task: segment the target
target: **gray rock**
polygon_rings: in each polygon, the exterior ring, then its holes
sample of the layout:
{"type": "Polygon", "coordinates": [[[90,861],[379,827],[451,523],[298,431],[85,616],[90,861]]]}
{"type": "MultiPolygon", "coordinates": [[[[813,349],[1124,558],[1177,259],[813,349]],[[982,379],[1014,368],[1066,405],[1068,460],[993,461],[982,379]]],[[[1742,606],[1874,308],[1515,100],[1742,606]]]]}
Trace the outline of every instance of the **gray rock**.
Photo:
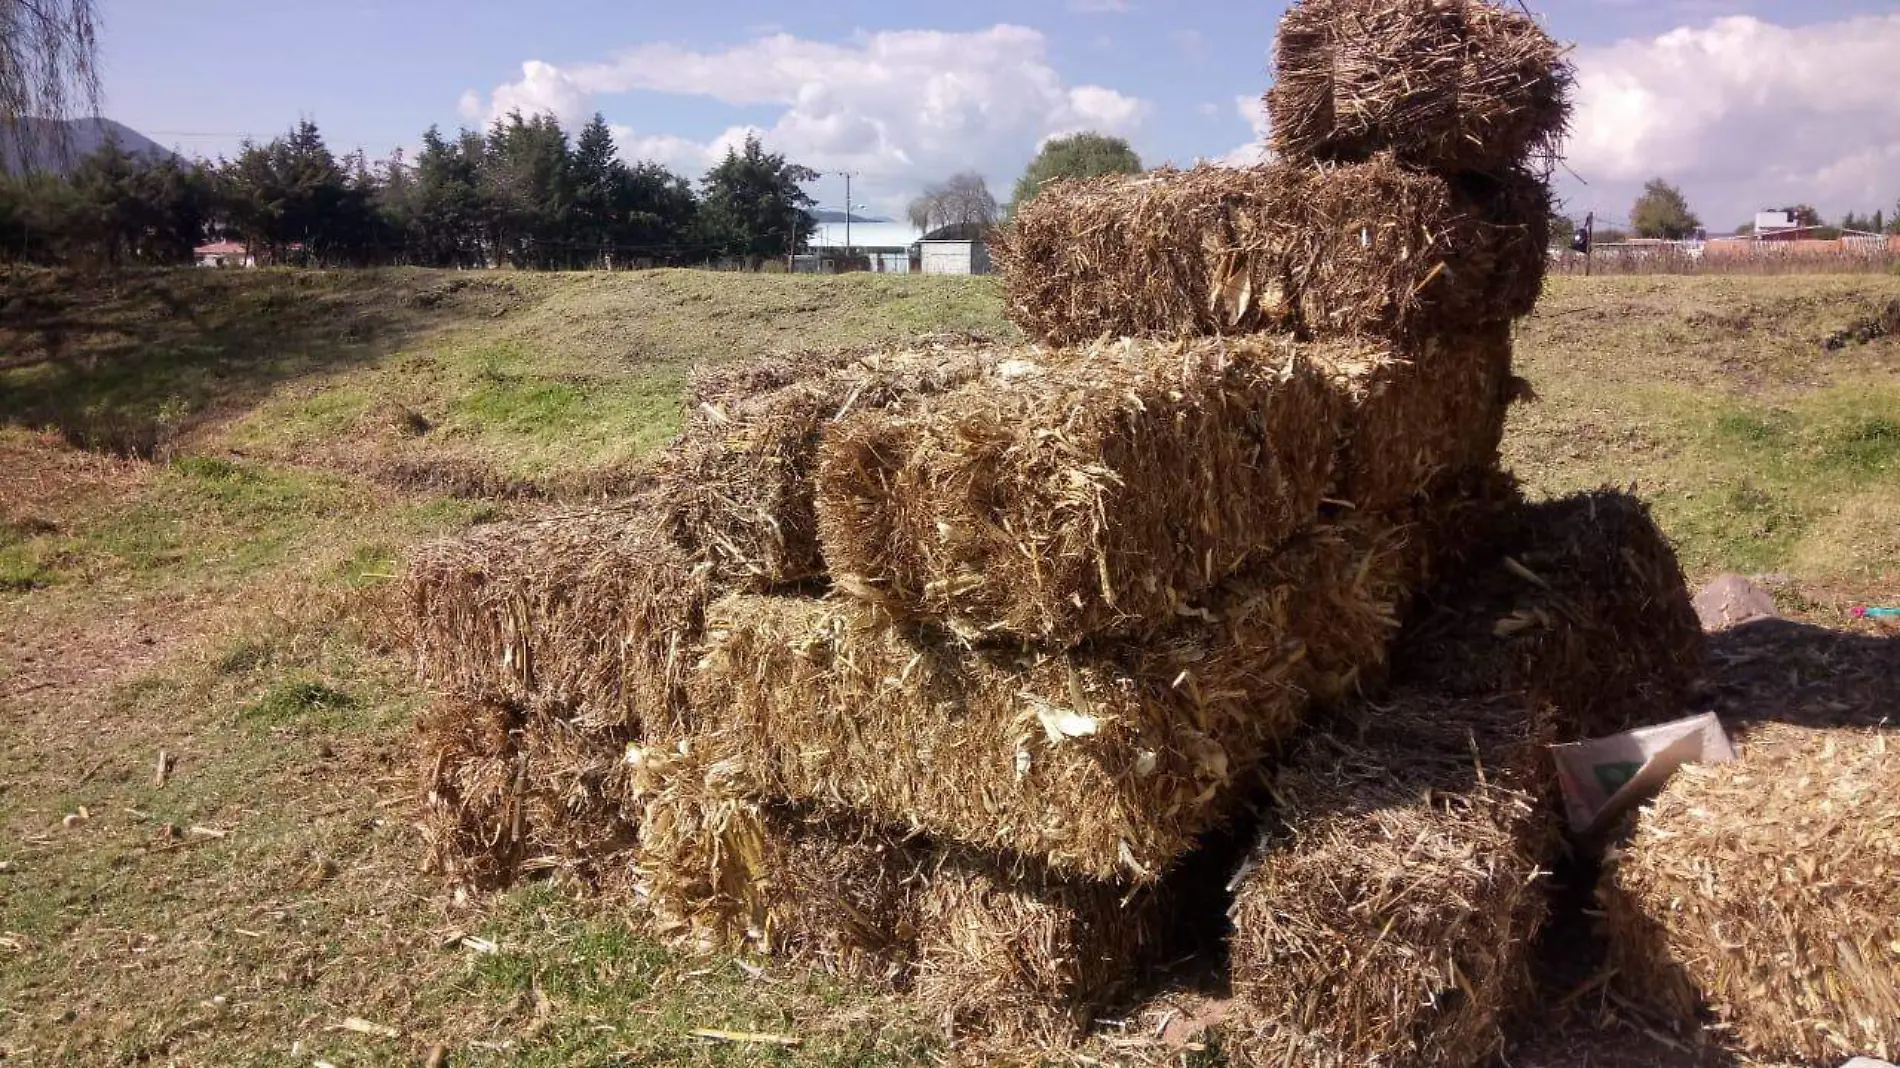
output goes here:
{"type": "Polygon", "coordinates": [[[1778,618],[1779,614],[1772,594],[1742,575],[1726,574],[1714,580],[1694,597],[1694,606],[1703,627],[1707,631],[1725,630],[1758,620],[1778,618]]]}

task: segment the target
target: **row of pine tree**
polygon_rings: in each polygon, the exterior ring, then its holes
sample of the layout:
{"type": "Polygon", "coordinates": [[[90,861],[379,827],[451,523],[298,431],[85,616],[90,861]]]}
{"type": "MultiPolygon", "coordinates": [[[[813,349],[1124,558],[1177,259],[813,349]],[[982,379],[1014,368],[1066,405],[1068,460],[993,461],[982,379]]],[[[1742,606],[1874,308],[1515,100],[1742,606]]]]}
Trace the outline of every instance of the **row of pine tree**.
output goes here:
{"type": "Polygon", "coordinates": [[[740,260],[754,266],[797,249],[813,229],[812,202],[799,185],[817,175],[748,139],[695,183],[655,163],[623,163],[609,127],[598,114],[573,140],[553,117],[513,114],[482,131],[466,130],[451,138],[432,127],[413,162],[400,155],[374,165],[360,152],[337,156],[311,121],[268,143],[246,143],[236,157],[212,162],[135,156],[110,143],[60,174],[29,174],[0,179],[0,260],[90,266],[163,265],[190,262],[197,246],[219,239],[245,244],[262,263],[344,266],[394,265],[555,269],[740,260]]]}

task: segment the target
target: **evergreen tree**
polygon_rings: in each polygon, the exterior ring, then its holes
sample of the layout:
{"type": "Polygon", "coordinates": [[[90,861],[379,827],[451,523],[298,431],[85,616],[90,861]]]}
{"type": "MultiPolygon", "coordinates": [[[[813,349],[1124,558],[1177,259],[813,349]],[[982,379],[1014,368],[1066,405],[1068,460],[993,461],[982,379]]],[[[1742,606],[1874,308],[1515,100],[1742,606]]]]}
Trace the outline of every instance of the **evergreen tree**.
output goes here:
{"type": "Polygon", "coordinates": [[[617,219],[628,197],[631,175],[621,161],[611,132],[602,115],[596,113],[577,139],[570,166],[572,190],[571,231],[577,250],[587,250],[577,261],[587,266],[611,266],[617,219]]]}
{"type": "Polygon", "coordinates": [[[685,264],[704,258],[690,243],[700,229],[700,203],[687,179],[656,163],[641,163],[630,169],[616,203],[613,233],[616,244],[626,249],[632,257],[667,264],[685,264]]]}
{"type": "Polygon", "coordinates": [[[802,246],[817,225],[809,209],[816,204],[799,183],[817,179],[817,172],[786,160],[782,154],[767,153],[756,136],[747,136],[743,152],[730,148],[725,159],[704,176],[700,233],[709,247],[725,255],[744,257],[749,269],[757,270],[765,258],[787,256],[802,246]]]}

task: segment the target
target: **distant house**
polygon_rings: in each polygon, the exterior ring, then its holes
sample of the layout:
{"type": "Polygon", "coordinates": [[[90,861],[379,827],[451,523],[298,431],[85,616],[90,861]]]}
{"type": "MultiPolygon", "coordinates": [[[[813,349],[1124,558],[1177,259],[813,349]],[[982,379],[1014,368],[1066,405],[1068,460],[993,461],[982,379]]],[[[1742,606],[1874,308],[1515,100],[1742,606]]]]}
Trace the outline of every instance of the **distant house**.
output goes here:
{"type": "Polygon", "coordinates": [[[848,225],[841,221],[820,223],[807,242],[809,254],[794,259],[794,268],[802,272],[827,273],[841,269],[860,269],[880,273],[908,274],[912,269],[912,249],[922,235],[921,231],[905,223],[884,222],[876,223],[854,221],[848,225]]]}
{"type": "Polygon", "coordinates": [[[1764,211],[1756,213],[1753,235],[1755,241],[1797,241],[1813,239],[1815,231],[1823,228],[1819,226],[1800,224],[1791,213],[1784,211],[1764,211]]]}
{"type": "Polygon", "coordinates": [[[256,267],[256,259],[245,244],[226,240],[215,242],[194,248],[195,261],[199,267],[219,268],[224,267],[256,267]]]}
{"type": "Polygon", "coordinates": [[[919,260],[923,274],[974,275],[989,274],[990,259],[983,228],[971,224],[944,227],[925,235],[919,244],[919,260]]]}

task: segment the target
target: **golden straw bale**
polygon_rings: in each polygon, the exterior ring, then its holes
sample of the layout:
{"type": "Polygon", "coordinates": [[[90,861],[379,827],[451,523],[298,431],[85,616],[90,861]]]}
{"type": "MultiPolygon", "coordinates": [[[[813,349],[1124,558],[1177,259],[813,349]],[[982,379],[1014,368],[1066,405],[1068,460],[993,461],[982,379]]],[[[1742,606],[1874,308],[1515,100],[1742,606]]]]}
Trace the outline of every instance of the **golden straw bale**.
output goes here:
{"type": "Polygon", "coordinates": [[[1641,500],[1619,492],[1597,491],[1520,508],[1507,517],[1501,556],[1478,563],[1427,596],[1431,606],[1401,636],[1394,654],[1398,676],[1466,696],[1521,692],[1527,703],[1554,707],[1560,741],[1599,736],[1680,716],[1702,669],[1703,635],[1675,552],[1641,500]]]}
{"type": "Polygon", "coordinates": [[[1104,336],[1182,337],[1280,331],[1307,337],[1373,335],[1408,343],[1441,333],[1528,315],[1541,293],[1547,258],[1549,194],[1545,181],[1523,172],[1449,178],[1412,172],[1387,155],[1356,165],[1280,163],[1245,169],[1217,167],[1051,183],[1017,213],[993,244],[1005,281],[1005,311],[1028,334],[1051,344],[1082,344],[1104,336]]]}
{"type": "Polygon", "coordinates": [[[693,744],[712,759],[736,761],[750,781],[750,793],[850,810],[870,822],[912,828],[945,841],[1039,858],[1065,873],[1152,881],[1222,819],[1235,785],[1298,723],[1314,658],[1336,673],[1352,648],[1382,651],[1396,612],[1384,565],[1366,556],[1397,553],[1403,539],[1347,537],[1328,526],[1279,555],[1201,610],[1207,617],[1142,643],[1102,645],[1064,654],[989,648],[970,650],[944,637],[893,628],[873,609],[848,601],[735,596],[709,609],[707,651],[692,680],[693,744]],[[1312,624],[1323,655],[1313,656],[1302,628],[1312,624]],[[1308,620],[1304,607],[1326,605],[1324,620],[1308,620]]]}
{"type": "Polygon", "coordinates": [[[647,719],[675,715],[710,589],[706,570],[673,542],[651,497],[614,509],[485,527],[463,537],[428,544],[414,554],[405,581],[406,600],[422,676],[437,689],[531,706],[576,710],[589,723],[638,727],[647,719]]]}
{"type": "Polygon", "coordinates": [[[1833,1066],[1854,1055],[1900,1058],[1900,751],[1888,730],[1770,725],[1745,737],[1739,763],[1683,768],[1639,819],[1635,833],[1608,870],[1602,893],[1612,936],[1612,960],[1627,996],[1693,1025],[1700,1005],[1711,1013],[1725,1042],[1757,1057],[1833,1066]]]}
{"type": "Polygon", "coordinates": [[[1497,468],[1510,398],[1512,349],[1508,324],[1498,325],[1426,341],[1410,360],[1377,349],[1348,352],[1335,347],[1314,347],[1312,357],[1328,371],[1337,387],[1349,397],[1336,484],[1329,495],[1368,512],[1388,511],[1433,498],[1469,473],[1497,468]]]}
{"type": "Polygon", "coordinates": [[[637,883],[660,936],[698,949],[725,952],[753,951],[818,965],[833,973],[896,986],[907,986],[916,943],[918,893],[927,857],[925,847],[903,835],[878,831],[850,818],[820,818],[808,807],[748,799],[731,763],[704,759],[687,746],[632,748],[627,756],[637,770],[634,791],[641,812],[637,883]]]}
{"type": "Polygon", "coordinates": [[[1266,93],[1275,149],[1283,159],[1363,160],[1381,151],[1393,151],[1410,165],[1441,172],[1499,171],[1534,157],[1553,157],[1565,135],[1570,112],[1569,94],[1574,75],[1565,51],[1524,11],[1482,0],[1301,0],[1283,17],[1277,37],[1274,86],[1266,93]]]}
{"type": "Polygon", "coordinates": [[[550,873],[596,889],[625,889],[629,884],[640,815],[630,796],[630,770],[623,757],[634,732],[625,726],[595,726],[544,713],[530,714],[519,735],[525,790],[521,803],[526,827],[525,848],[519,867],[524,874],[550,873]]]}
{"type": "Polygon", "coordinates": [[[819,468],[819,521],[827,558],[839,586],[896,614],[938,621],[968,640],[1010,636],[1066,647],[1087,638],[1142,633],[1170,624],[1196,598],[1313,522],[1331,478],[1338,414],[1325,380],[1287,339],[1208,340],[1173,345],[1120,339],[1062,353],[1026,349],[985,377],[898,416],[873,412],[839,422],[825,436],[819,468]]]}
{"type": "Polygon", "coordinates": [[[636,818],[625,804],[624,731],[612,728],[590,730],[544,711],[525,712],[502,701],[439,698],[418,718],[417,731],[426,800],[422,826],[431,868],[478,889],[504,886],[527,874],[556,873],[592,885],[619,883],[632,844],[636,818]]]}
{"type": "Polygon", "coordinates": [[[1068,1046],[1077,1041],[1100,1014],[1129,995],[1143,965],[1154,961],[1169,934],[1168,886],[1132,888],[1115,883],[1055,876],[1037,866],[954,851],[935,860],[921,895],[915,995],[960,1045],[1001,1051],[1068,1046]]]}
{"type": "Polygon", "coordinates": [[[517,709],[497,700],[438,699],[419,715],[416,729],[425,805],[421,826],[429,869],[478,888],[502,887],[514,879],[525,848],[525,824],[519,800],[526,791],[518,733],[525,716],[517,709]]]}
{"type": "Polygon", "coordinates": [[[1239,1007],[1226,1049],[1235,1064],[1339,1066],[1464,1066],[1479,1063],[1500,1046],[1499,1020],[1528,985],[1528,950],[1547,913],[1541,866],[1556,835],[1554,816],[1542,797],[1547,724],[1514,700],[1457,699],[1426,691],[1403,691],[1307,738],[1273,777],[1274,825],[1236,881],[1232,941],[1233,986],[1239,1007]]]}
{"type": "Polygon", "coordinates": [[[697,372],[689,390],[687,424],[661,466],[669,473],[669,516],[675,538],[709,561],[721,586],[763,593],[824,576],[813,503],[813,473],[819,437],[826,425],[850,412],[898,407],[908,398],[940,391],[973,377],[984,366],[990,347],[971,335],[930,335],[890,352],[845,351],[778,354],[758,360],[716,365],[697,372]]]}

